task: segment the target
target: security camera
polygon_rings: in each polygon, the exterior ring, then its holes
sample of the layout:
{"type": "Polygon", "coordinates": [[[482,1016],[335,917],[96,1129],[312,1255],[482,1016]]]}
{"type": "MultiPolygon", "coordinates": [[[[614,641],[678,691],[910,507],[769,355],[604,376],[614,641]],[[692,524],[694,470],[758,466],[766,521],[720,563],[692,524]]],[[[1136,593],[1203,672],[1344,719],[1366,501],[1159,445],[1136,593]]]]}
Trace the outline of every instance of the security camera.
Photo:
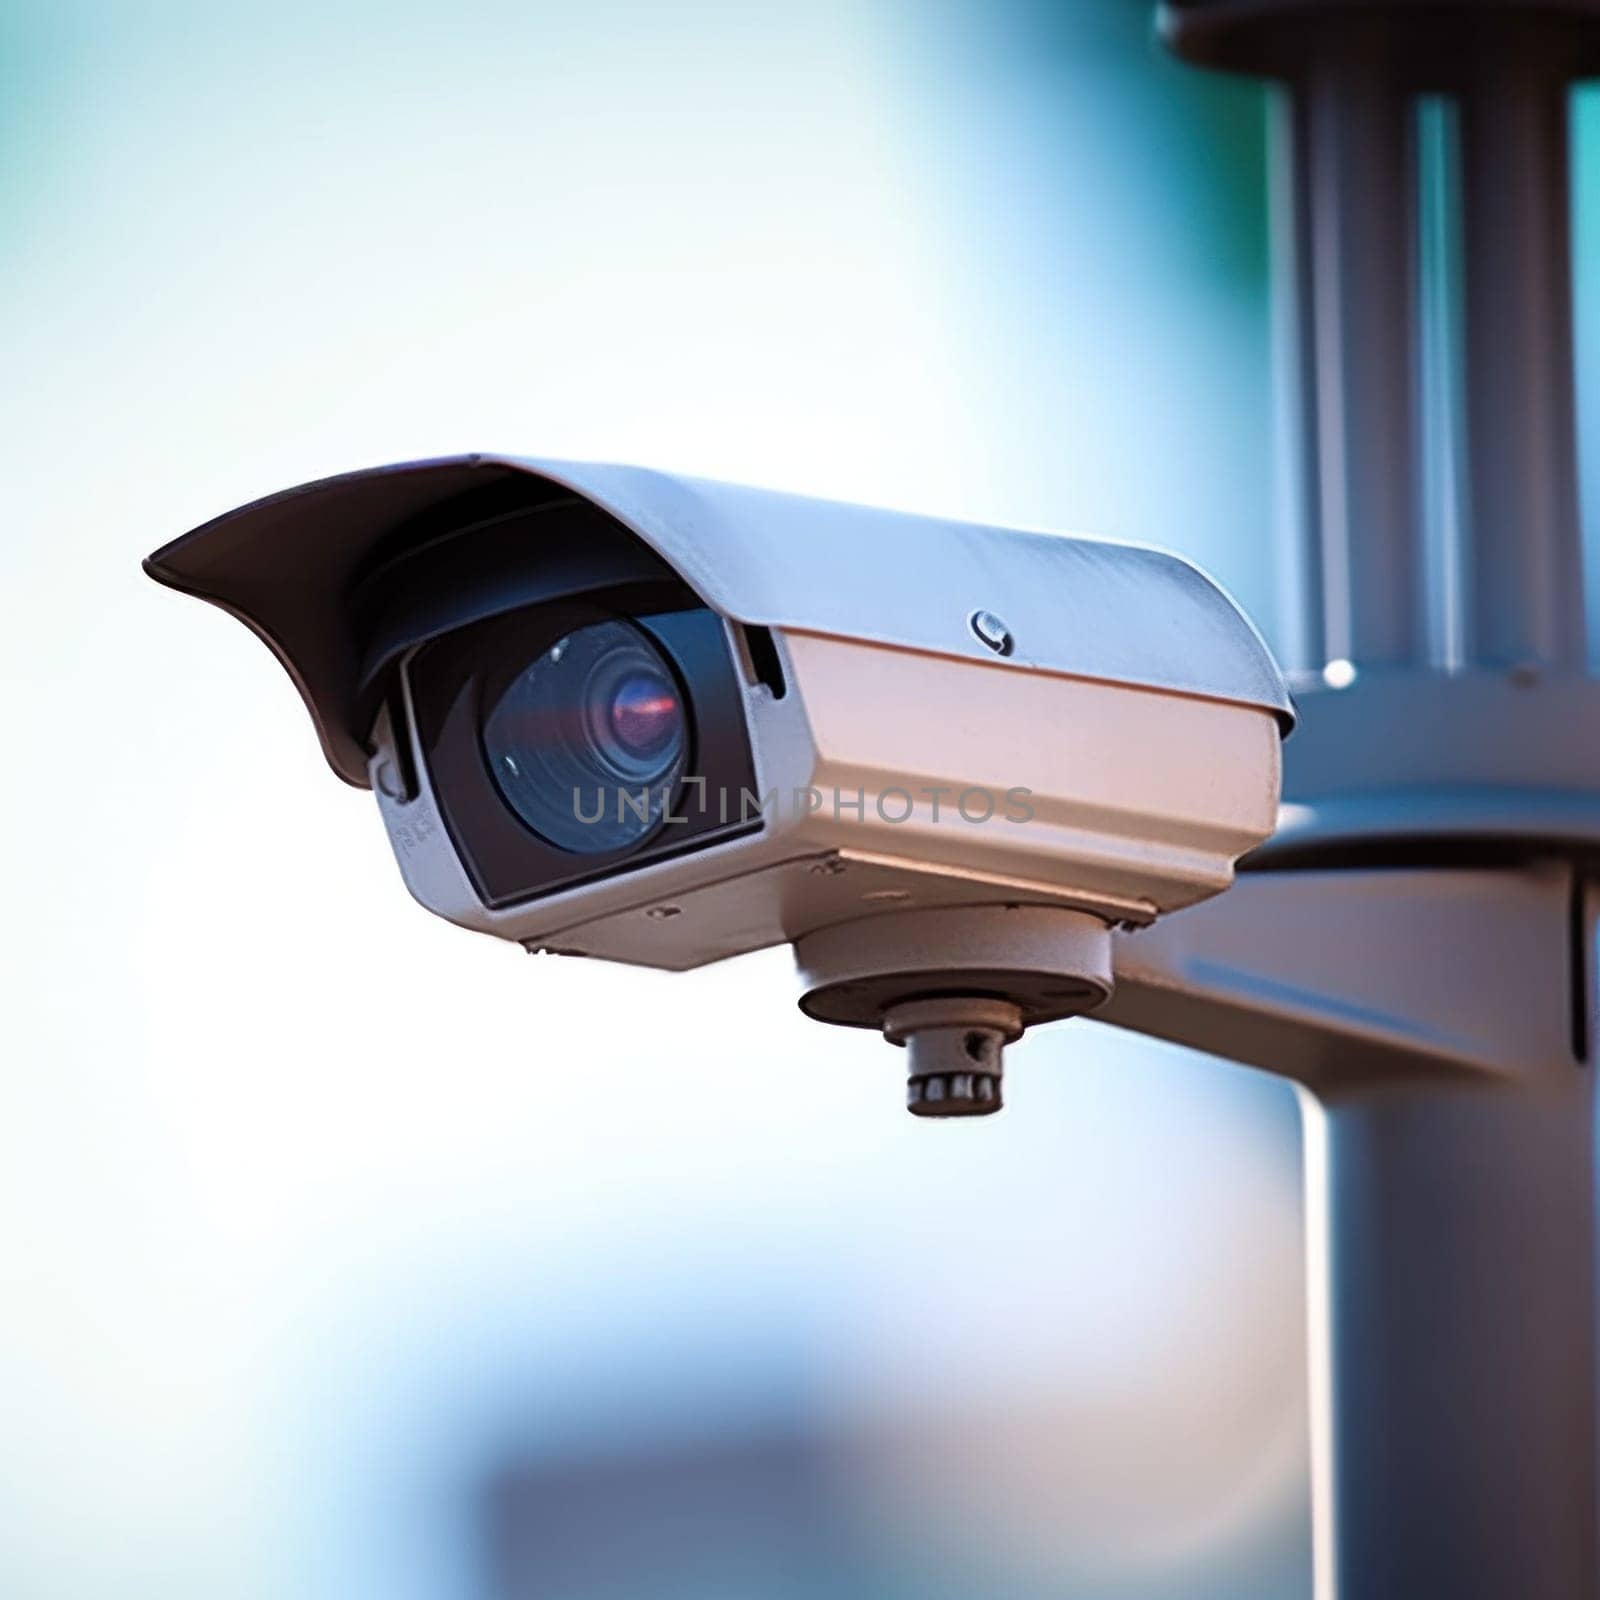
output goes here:
{"type": "Polygon", "coordinates": [[[227,513],[157,551],[144,565],[154,579],[228,609],[270,645],[302,693],[333,771],[375,794],[407,887],[424,906],[457,924],[541,951],[680,970],[783,942],[795,943],[808,1015],[874,1029],[908,1048],[910,1109],[921,1115],[975,1115],[1000,1106],[1002,1047],[1032,1025],[1094,1009],[1112,990],[1111,937],[1226,889],[1238,858],[1273,831],[1291,705],[1268,649],[1231,601],[1191,564],[1154,549],[966,525],[616,466],[469,456],[373,469],[302,486],[227,513]]]}

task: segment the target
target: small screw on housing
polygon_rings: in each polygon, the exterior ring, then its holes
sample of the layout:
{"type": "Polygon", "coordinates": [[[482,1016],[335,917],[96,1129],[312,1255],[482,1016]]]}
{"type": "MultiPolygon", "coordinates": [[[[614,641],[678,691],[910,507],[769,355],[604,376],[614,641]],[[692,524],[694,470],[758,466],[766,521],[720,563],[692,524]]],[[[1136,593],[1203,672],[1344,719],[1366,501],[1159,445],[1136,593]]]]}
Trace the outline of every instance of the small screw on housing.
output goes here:
{"type": "Polygon", "coordinates": [[[981,609],[973,612],[969,618],[969,626],[976,637],[993,652],[1002,656],[1010,656],[1014,647],[1014,640],[1004,621],[990,611],[981,609]]]}

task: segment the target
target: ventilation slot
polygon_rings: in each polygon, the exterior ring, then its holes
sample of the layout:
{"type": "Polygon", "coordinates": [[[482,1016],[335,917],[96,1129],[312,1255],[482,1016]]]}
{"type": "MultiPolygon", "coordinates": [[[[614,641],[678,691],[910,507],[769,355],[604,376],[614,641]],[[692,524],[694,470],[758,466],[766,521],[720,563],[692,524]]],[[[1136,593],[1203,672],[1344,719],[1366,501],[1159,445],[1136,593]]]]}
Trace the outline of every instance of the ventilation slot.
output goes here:
{"type": "Polygon", "coordinates": [[[754,681],[767,687],[775,699],[782,699],[786,690],[784,674],[776,643],[769,628],[761,625],[744,625],[742,629],[747,654],[754,681]]]}

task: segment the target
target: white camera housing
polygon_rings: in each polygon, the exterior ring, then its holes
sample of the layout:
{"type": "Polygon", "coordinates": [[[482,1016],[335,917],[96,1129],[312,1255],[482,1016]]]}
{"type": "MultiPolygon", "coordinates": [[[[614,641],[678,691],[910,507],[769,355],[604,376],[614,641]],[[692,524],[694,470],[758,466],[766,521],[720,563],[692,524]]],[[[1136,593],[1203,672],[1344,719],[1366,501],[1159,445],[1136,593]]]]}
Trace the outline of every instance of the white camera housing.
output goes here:
{"type": "MultiPolygon", "coordinates": [[[[145,565],[155,579],[226,607],[276,651],[307,700],[331,766],[348,782],[373,787],[406,884],[424,906],[458,924],[538,949],[679,970],[793,940],[851,927],[851,957],[830,956],[820,985],[859,997],[855,1005],[810,1004],[815,1014],[881,1026],[888,1001],[846,968],[872,972],[871,930],[949,927],[945,912],[1053,912],[1034,966],[1051,968],[1050,944],[1080,946],[1079,980],[1023,1009],[1016,1025],[1087,1008],[1109,991],[1109,928],[1139,926],[1227,888],[1237,860],[1273,832],[1280,785],[1280,741],[1294,713],[1262,639],[1224,593],[1188,562],[1151,548],[973,526],[614,466],[473,456],[374,469],[305,486],[231,512],[157,552],[145,565]],[[603,592],[608,610],[641,574],[671,578],[720,621],[748,744],[754,791],[720,799],[755,825],[519,898],[485,894],[462,818],[449,816],[417,711],[417,663],[437,640],[484,622],[603,592]]],[[[948,937],[930,966],[949,978],[948,937]]]]}

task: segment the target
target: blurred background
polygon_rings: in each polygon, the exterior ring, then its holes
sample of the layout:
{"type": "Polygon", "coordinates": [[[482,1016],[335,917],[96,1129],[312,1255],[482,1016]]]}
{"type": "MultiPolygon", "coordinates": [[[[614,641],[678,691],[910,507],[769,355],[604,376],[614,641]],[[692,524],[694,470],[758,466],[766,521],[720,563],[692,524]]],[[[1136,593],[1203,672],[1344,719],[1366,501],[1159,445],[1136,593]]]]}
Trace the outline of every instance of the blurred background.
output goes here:
{"type": "MultiPolygon", "coordinates": [[[[1015,1050],[1005,1116],[979,1125],[913,1123],[881,1042],[803,1021],[781,950],[684,977],[536,962],[413,908],[365,796],[333,781],[282,670],[241,627],[143,580],[142,554],[238,501],[354,465],[478,448],[628,460],[916,510],[1155,541],[1193,556],[1275,631],[1264,93],[1164,59],[1143,0],[812,0],[809,5],[155,3],[10,0],[0,10],[0,334],[7,527],[0,541],[0,664],[11,771],[0,792],[7,914],[0,926],[0,1591],[11,1600],[524,1600],[1306,1596],[1309,1586],[1299,1138],[1292,1094],[1269,1080],[1083,1022],[1041,1030],[1015,1050]]],[[[1580,319],[1585,397],[1600,366],[1586,271],[1600,241],[1600,114],[1580,101],[1580,319]]]]}

